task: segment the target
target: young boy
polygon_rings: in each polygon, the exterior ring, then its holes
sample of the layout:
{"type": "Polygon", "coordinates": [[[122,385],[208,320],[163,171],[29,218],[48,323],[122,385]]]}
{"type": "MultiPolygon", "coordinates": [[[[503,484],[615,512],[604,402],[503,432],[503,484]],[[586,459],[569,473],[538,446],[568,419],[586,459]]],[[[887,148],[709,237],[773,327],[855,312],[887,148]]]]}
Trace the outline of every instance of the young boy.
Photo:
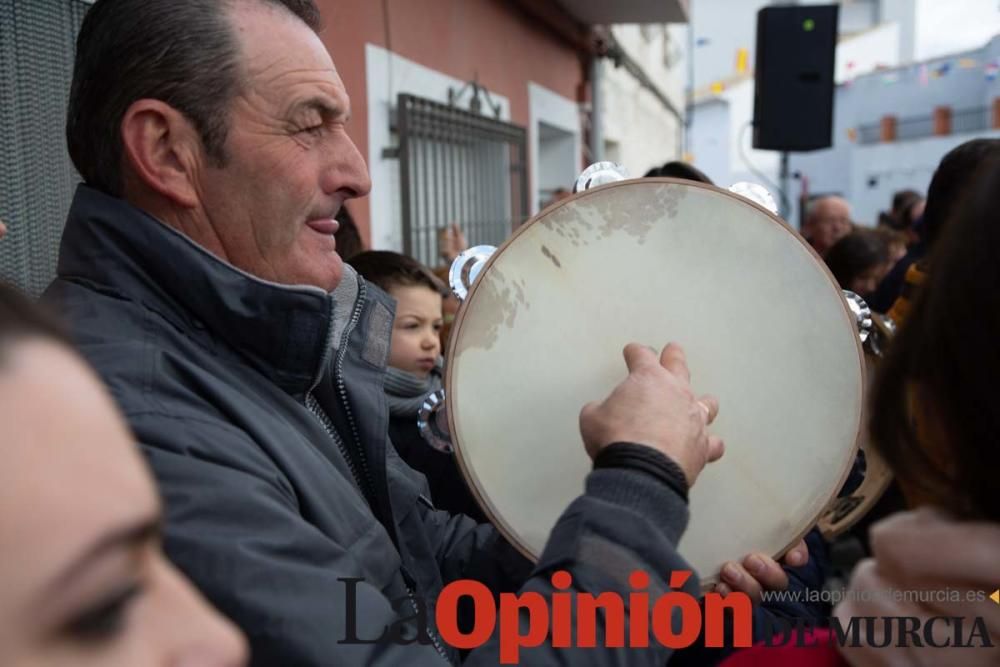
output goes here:
{"type": "Polygon", "coordinates": [[[465,483],[453,454],[442,452],[431,447],[424,439],[417,427],[418,411],[428,395],[441,388],[441,345],[439,335],[443,323],[442,306],[447,290],[442,282],[428,269],[410,257],[389,251],[367,251],[350,258],[349,262],[363,278],[385,291],[396,300],[397,304],[391,339],[385,387],[390,413],[389,435],[401,457],[413,468],[424,474],[428,481],[434,503],[438,508],[468,515],[481,522],[487,520],[465,483]]]}

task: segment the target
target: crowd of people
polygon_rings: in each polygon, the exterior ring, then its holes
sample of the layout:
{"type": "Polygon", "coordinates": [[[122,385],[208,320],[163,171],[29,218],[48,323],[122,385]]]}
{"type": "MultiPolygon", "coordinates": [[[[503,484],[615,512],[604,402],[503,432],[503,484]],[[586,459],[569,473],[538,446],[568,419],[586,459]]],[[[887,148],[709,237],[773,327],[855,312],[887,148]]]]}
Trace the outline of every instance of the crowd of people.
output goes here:
{"type": "Polygon", "coordinates": [[[974,139],[960,145],[943,157],[931,181],[926,198],[911,189],[894,193],[889,212],[882,213],[875,228],[855,223],[852,218],[850,204],[838,196],[821,196],[808,203],[801,233],[823,259],[841,286],[860,295],[875,312],[889,315],[895,322],[905,317],[912,291],[922,282],[928,256],[946,222],[953,216],[975,177],[986,162],[997,155],[997,139],[974,139]]]}
{"type": "MultiPolygon", "coordinates": [[[[70,156],[82,177],[63,232],[56,278],[37,305],[9,286],[0,286],[0,430],[7,458],[0,474],[0,665],[127,665],[274,666],[499,664],[498,637],[461,650],[442,641],[435,614],[438,596],[450,581],[474,579],[496,596],[512,593],[630,594],[629,572],[647,572],[649,591],[671,590],[671,572],[690,569],[676,549],[689,521],[687,495],[706,465],[725,465],[725,445],[710,429],[721,408],[714,396],[695,396],[681,341],[624,347],[621,384],[580,409],[580,446],[594,463],[580,495],[561,515],[537,564],[530,562],[486,519],[448,451],[429,447],[416,425],[418,406],[441,385],[443,337],[455,305],[438,273],[401,254],[365,249],[344,204],[372,188],[365,163],[345,130],[351,99],[319,35],[320,15],[312,0],[252,0],[221,4],[194,0],[97,0],[85,17],[78,40],[66,129],[70,156]]],[[[880,230],[855,226],[846,200],[819,198],[809,207],[802,233],[841,283],[902,323],[878,374],[871,411],[874,442],[894,471],[906,503],[873,528],[871,553],[851,576],[850,589],[953,587],[962,591],[991,588],[1000,580],[1000,502],[994,492],[1000,427],[989,384],[1000,369],[1000,316],[992,304],[1000,278],[991,250],[1000,233],[991,216],[1000,204],[1000,140],[976,140],[958,147],[943,158],[926,195],[899,193],[880,230]]],[[[740,665],[783,664],[959,664],[941,649],[907,647],[783,649],[673,649],[652,640],[643,649],[556,646],[549,636],[520,651],[522,665],[740,665]]],[[[764,591],[823,587],[827,547],[816,531],[778,560],[759,552],[724,566],[716,593],[750,595],[755,617],[823,617],[823,605],[765,602],[764,591]]],[[[844,601],[832,613],[841,616],[977,616],[1000,640],[1000,607],[893,601],[844,601]]],[[[447,263],[466,245],[459,227],[442,230],[442,260],[447,263]]],[[[691,165],[669,163],[649,174],[710,182],[691,165]]],[[[956,653],[962,665],[997,664],[996,647],[956,653]]],[[[629,635],[651,631],[650,608],[630,616],[629,635]]],[[[459,607],[458,626],[472,628],[477,607],[459,607]]],[[[682,590],[700,597],[696,576],[682,590]]]]}

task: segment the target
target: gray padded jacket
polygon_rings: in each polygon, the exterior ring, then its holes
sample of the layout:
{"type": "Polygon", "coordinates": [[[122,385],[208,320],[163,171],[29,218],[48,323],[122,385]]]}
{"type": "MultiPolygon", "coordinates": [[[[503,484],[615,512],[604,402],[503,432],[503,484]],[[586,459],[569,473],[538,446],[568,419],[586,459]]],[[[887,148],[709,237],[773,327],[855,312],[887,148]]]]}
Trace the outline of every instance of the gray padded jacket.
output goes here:
{"type": "MultiPolygon", "coordinates": [[[[600,469],[589,474],[585,493],[565,511],[534,571],[489,525],[435,510],[424,481],[399,458],[387,437],[388,413],[382,385],[395,303],[349,270],[333,294],[312,287],[275,285],[239,271],[132,205],[81,184],[76,194],[63,235],[56,279],[44,296],[63,314],[80,349],[111,390],[149,461],[166,505],[166,553],[222,612],[234,620],[250,638],[254,665],[329,667],[333,665],[442,665],[459,660],[457,652],[442,642],[434,626],[435,601],[444,584],[461,577],[482,580],[495,592],[521,589],[552,593],[549,574],[557,568],[570,571],[577,591],[628,593],[627,573],[641,569],[654,576],[649,593],[665,592],[671,569],[689,569],[674,550],[687,519],[686,501],[655,477],[630,469],[600,469]],[[371,640],[395,624],[411,642],[345,643],[350,637],[371,640]],[[413,623],[420,617],[428,619],[425,632],[413,623]]],[[[663,665],[670,652],[653,641],[651,649],[555,649],[546,645],[520,651],[522,665],[663,665]]],[[[467,657],[467,664],[498,665],[496,636],[467,657]]]]}

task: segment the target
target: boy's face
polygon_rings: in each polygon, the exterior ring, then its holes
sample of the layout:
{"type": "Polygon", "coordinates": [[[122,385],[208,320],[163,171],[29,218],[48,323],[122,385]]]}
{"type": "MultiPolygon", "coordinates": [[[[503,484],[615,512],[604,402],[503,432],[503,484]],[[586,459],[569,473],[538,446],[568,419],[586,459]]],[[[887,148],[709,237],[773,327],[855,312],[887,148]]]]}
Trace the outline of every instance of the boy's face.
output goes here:
{"type": "Polygon", "coordinates": [[[389,357],[389,366],[415,374],[421,377],[426,377],[434,367],[440,352],[440,344],[439,333],[442,326],[442,296],[427,286],[395,286],[388,291],[397,301],[396,317],[394,322],[389,357]]]}

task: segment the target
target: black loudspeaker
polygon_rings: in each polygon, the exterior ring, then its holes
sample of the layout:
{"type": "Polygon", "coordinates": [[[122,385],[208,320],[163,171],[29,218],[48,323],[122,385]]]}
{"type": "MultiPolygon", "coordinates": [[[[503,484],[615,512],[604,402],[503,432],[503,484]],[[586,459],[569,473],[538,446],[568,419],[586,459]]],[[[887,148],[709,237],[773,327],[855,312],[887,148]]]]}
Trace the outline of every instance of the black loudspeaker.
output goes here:
{"type": "Polygon", "coordinates": [[[789,151],[806,151],[830,147],[832,142],[835,52],[838,32],[838,5],[788,5],[765,7],[758,12],[757,21],[753,147],[757,149],[789,151]]]}

